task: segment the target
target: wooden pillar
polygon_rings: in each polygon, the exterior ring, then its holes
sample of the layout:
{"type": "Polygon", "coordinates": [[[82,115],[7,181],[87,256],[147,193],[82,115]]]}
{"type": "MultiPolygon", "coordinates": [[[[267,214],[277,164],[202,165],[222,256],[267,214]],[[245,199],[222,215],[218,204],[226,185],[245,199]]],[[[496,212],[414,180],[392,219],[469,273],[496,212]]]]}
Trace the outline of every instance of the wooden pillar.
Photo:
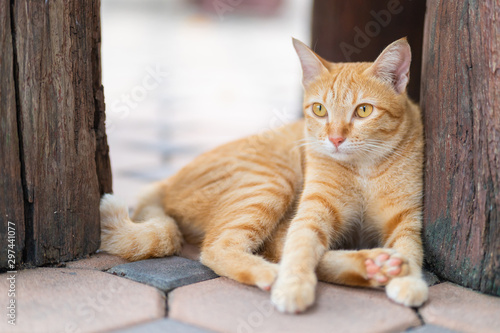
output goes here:
{"type": "Polygon", "coordinates": [[[410,82],[408,88],[409,95],[415,100],[419,99],[421,64],[422,40],[425,6],[425,0],[380,0],[376,1],[356,0],[315,0],[313,8],[312,47],[319,55],[330,61],[341,62],[374,61],[383,49],[392,42],[406,36],[412,48],[412,63],[410,71],[410,82]]]}
{"type": "Polygon", "coordinates": [[[421,104],[423,109],[426,139],[425,197],[425,226],[424,235],[426,259],[431,269],[440,276],[459,284],[494,295],[500,295],[500,90],[500,6],[498,0],[470,1],[463,0],[451,1],[427,1],[423,58],[421,104]]]}
{"type": "Polygon", "coordinates": [[[21,261],[24,248],[24,239],[25,229],[23,193],[21,171],[21,166],[16,104],[16,85],[14,77],[14,58],[11,28],[10,5],[8,1],[0,1],[0,223],[0,268],[8,268],[8,258],[11,264],[10,269],[14,268],[13,264],[21,261]]]}
{"type": "Polygon", "coordinates": [[[10,0],[1,2],[0,14],[1,94],[1,122],[2,138],[0,149],[2,154],[0,176],[0,223],[2,235],[0,262],[2,268],[8,268],[5,247],[5,228],[9,221],[15,223],[17,238],[16,243],[17,263],[39,265],[73,259],[95,251],[99,245],[100,234],[99,207],[100,193],[111,191],[111,176],[104,122],[104,101],[100,67],[100,0],[10,0]]]}

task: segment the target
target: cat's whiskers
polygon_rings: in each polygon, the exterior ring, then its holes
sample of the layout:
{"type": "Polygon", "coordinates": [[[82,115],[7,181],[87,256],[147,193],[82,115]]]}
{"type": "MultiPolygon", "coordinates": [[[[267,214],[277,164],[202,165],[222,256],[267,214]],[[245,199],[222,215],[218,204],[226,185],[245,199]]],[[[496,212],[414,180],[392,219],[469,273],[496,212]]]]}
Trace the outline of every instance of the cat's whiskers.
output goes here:
{"type": "Polygon", "coordinates": [[[368,142],[367,143],[368,145],[373,146],[384,149],[386,151],[395,154],[400,157],[406,157],[397,151],[401,148],[397,147],[395,147],[388,145],[385,141],[374,139],[372,139],[368,142]]]}
{"type": "Polygon", "coordinates": [[[308,141],[297,144],[296,147],[302,147],[308,145],[314,145],[319,143],[316,141],[311,141],[313,140],[309,141],[308,141]]]}
{"type": "Polygon", "coordinates": [[[311,141],[316,141],[318,140],[314,137],[310,136],[309,137],[305,137],[301,139],[294,141],[296,142],[311,141]]]}
{"type": "Polygon", "coordinates": [[[363,144],[363,146],[359,148],[360,151],[364,151],[378,154],[385,160],[389,159],[393,155],[403,159],[406,158],[411,159],[411,157],[400,153],[397,148],[392,147],[382,142],[377,143],[379,144],[373,143],[374,142],[379,140],[371,140],[371,142],[367,142],[363,144]]]}
{"type": "Polygon", "coordinates": [[[305,137],[305,138],[298,140],[294,141],[298,144],[292,149],[297,149],[302,147],[309,146],[313,147],[314,146],[321,146],[321,144],[316,138],[312,137],[305,137]]]}
{"type": "Polygon", "coordinates": [[[377,146],[375,145],[365,145],[359,149],[361,150],[359,151],[364,151],[368,153],[373,157],[377,157],[381,158],[386,159],[390,157],[389,151],[386,148],[377,146]]]}

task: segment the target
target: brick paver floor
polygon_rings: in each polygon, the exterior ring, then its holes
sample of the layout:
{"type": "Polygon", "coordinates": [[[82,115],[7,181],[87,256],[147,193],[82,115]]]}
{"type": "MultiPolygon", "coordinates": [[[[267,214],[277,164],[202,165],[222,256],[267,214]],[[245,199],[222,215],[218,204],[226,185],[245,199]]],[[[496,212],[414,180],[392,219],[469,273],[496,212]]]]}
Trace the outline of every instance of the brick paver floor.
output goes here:
{"type": "MultiPolygon", "coordinates": [[[[297,315],[288,315],[280,313],[271,305],[269,293],[216,275],[197,261],[181,257],[154,259],[133,263],[126,263],[123,259],[101,253],[85,259],[66,263],[56,268],[39,268],[20,271],[16,277],[17,301],[17,318],[15,326],[9,325],[6,319],[0,321],[0,332],[17,333],[110,332],[175,332],[179,333],[200,332],[266,332],[270,333],[335,332],[402,332],[407,331],[425,333],[470,332],[500,332],[500,298],[480,294],[448,282],[438,283],[430,287],[430,300],[418,309],[411,309],[391,302],[382,290],[355,288],[319,283],[316,304],[304,313],[297,315]]],[[[0,300],[7,299],[9,285],[8,274],[0,274],[0,300]]],[[[196,256],[196,248],[191,247],[186,256],[196,256]]]]}

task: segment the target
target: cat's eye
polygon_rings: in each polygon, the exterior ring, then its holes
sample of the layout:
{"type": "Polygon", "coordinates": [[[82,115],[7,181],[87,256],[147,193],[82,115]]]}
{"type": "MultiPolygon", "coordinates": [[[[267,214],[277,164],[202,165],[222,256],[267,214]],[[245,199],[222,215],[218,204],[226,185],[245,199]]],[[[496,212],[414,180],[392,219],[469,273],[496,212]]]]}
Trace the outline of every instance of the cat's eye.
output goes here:
{"type": "Polygon", "coordinates": [[[373,111],[373,105],[369,104],[362,104],[357,106],[356,111],[357,116],[361,117],[362,118],[368,117],[373,111]]]}
{"type": "Polygon", "coordinates": [[[322,104],[318,103],[314,103],[312,107],[313,113],[320,117],[324,117],[326,115],[327,111],[325,107],[322,104]]]}

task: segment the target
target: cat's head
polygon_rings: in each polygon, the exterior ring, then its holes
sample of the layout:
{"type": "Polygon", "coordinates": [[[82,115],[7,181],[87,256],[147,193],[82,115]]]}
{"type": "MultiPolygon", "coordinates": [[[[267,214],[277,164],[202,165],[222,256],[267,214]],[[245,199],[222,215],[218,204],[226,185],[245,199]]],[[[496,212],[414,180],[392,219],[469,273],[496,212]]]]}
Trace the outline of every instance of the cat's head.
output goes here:
{"type": "Polygon", "coordinates": [[[408,98],[405,90],[409,79],[409,70],[411,59],[410,47],[406,39],[400,39],[389,45],[373,63],[331,63],[323,59],[301,42],[294,39],[293,43],[301,62],[303,72],[304,100],[304,113],[308,135],[306,143],[311,149],[330,156],[339,161],[367,161],[380,159],[394,151],[403,134],[401,126],[408,108],[408,98]]]}

